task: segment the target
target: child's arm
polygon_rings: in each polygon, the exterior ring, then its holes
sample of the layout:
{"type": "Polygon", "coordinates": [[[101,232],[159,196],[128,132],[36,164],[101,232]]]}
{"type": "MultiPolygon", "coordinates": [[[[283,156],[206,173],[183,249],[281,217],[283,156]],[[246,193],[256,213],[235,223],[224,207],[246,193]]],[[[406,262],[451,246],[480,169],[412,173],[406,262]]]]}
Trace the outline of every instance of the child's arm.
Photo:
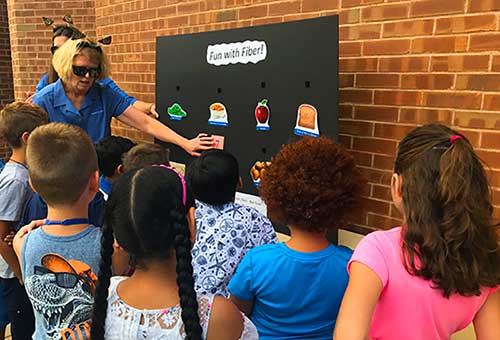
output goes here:
{"type": "Polygon", "coordinates": [[[235,340],[240,339],[244,328],[242,316],[236,307],[229,301],[222,297],[219,296],[214,298],[208,326],[207,336],[207,340],[235,340]]]}
{"type": "Polygon", "coordinates": [[[476,315],[473,321],[477,340],[498,340],[500,337],[500,290],[489,296],[484,304],[476,315]]]}
{"type": "MultiPolygon", "coordinates": [[[[0,241],[0,254],[7,263],[9,267],[14,273],[19,280],[22,281],[21,271],[18,259],[15,254],[13,249],[6,242],[0,241]]],[[[4,221],[0,221],[0,240],[2,240],[10,233],[11,229],[15,224],[15,222],[4,221]]]]}
{"type": "Polygon", "coordinates": [[[372,316],[383,286],[381,281],[377,274],[365,265],[358,262],[352,262],[350,266],[350,274],[349,283],[342,302],[334,333],[334,340],[366,340],[368,338],[372,316]]]}

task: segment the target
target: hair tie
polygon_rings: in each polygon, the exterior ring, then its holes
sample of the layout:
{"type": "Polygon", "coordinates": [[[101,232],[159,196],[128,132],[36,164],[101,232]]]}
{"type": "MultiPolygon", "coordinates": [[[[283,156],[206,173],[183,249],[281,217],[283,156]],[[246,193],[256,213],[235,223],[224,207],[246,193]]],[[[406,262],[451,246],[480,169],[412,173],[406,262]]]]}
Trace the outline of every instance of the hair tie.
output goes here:
{"type": "Polygon", "coordinates": [[[459,135],[454,135],[450,137],[450,143],[452,143],[453,144],[456,140],[461,139],[463,139],[463,137],[459,135]]]}
{"type": "Polygon", "coordinates": [[[178,176],[180,180],[182,185],[182,189],[183,193],[182,194],[182,199],[183,205],[185,208],[187,201],[187,195],[186,182],[182,174],[175,169],[175,168],[162,164],[157,164],[152,166],[159,167],[169,170],[173,172],[178,176]]]}

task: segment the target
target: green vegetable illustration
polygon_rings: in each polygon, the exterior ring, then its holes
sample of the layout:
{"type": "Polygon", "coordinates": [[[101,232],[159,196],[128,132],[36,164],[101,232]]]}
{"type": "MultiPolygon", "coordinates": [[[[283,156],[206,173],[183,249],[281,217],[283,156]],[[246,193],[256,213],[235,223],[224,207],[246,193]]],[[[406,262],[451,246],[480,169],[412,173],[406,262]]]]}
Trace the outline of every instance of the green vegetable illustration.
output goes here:
{"type": "Polygon", "coordinates": [[[171,116],[181,117],[185,117],[187,116],[187,112],[184,110],[182,108],[178,103],[174,103],[172,106],[167,109],[168,114],[171,116]]]}

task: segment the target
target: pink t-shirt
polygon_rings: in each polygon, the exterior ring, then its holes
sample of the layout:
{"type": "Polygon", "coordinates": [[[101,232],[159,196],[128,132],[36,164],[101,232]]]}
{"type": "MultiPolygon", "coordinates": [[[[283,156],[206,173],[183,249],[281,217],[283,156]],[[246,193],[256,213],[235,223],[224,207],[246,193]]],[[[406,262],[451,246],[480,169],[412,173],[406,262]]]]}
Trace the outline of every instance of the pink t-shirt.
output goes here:
{"type": "Polygon", "coordinates": [[[378,340],[449,340],[452,334],[464,328],[473,321],[475,315],[491,293],[499,289],[484,288],[480,296],[465,297],[455,294],[448,299],[443,296],[441,290],[432,288],[432,282],[409,274],[406,270],[402,261],[401,234],[401,228],[396,228],[386,231],[376,231],[366,236],[357,246],[348,266],[355,260],[367,266],[376,273],[382,282],[383,288],[373,316],[369,335],[371,339],[378,340]]]}

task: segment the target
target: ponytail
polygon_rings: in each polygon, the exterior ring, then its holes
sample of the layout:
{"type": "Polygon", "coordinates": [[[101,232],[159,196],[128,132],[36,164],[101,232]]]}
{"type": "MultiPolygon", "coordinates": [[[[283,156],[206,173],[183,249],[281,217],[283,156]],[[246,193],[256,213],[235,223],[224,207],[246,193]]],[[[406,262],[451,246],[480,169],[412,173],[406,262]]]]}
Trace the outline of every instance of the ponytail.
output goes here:
{"type": "Polygon", "coordinates": [[[114,238],[112,227],[105,223],[102,230],[101,253],[101,259],[98,279],[94,301],[91,331],[91,340],[103,340],[105,333],[105,323],[108,305],[107,301],[108,295],[108,291],[112,274],[111,270],[114,238]]]}
{"type": "Polygon", "coordinates": [[[395,172],[403,176],[403,201],[406,223],[403,235],[403,250],[406,268],[409,273],[432,281],[434,286],[442,291],[444,296],[448,298],[451,294],[457,293],[463,296],[480,295],[483,287],[497,287],[500,283],[500,246],[497,231],[499,226],[493,223],[493,210],[488,183],[483,167],[472,146],[466,138],[445,126],[437,124],[430,124],[415,129],[402,140],[399,147],[395,165],[395,172]]]}
{"type": "Polygon", "coordinates": [[[198,307],[197,296],[194,287],[193,270],[191,252],[191,241],[189,237],[189,230],[186,222],[186,217],[176,212],[172,212],[174,224],[175,235],[175,241],[174,245],[176,254],[176,260],[177,282],[182,312],[182,318],[186,334],[185,340],[201,340],[202,334],[202,330],[198,313],[198,307]]]}

